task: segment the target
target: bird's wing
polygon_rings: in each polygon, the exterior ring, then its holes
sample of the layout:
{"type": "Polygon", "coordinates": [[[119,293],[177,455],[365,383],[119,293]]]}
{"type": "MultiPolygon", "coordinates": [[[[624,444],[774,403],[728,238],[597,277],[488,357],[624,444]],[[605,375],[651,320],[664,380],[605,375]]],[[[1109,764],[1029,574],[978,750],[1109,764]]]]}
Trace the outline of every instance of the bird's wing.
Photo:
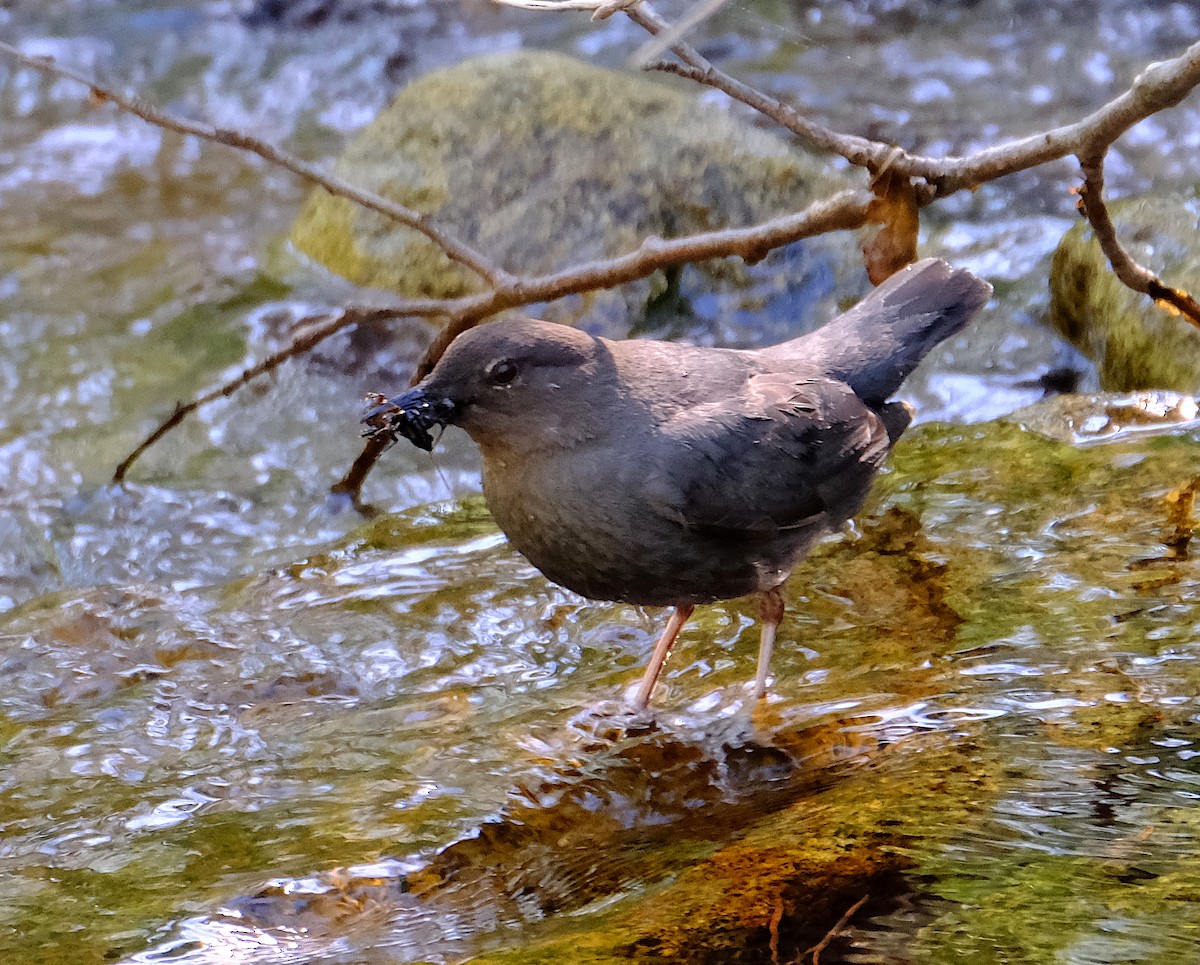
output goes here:
{"type": "Polygon", "coordinates": [[[643,492],[657,512],[691,529],[732,538],[765,539],[781,531],[823,523],[835,526],[856,513],[892,443],[883,419],[841,382],[825,379],[798,380],[768,373],[752,377],[737,396],[704,404],[678,414],[662,427],[661,461],[641,467],[643,492]]]}

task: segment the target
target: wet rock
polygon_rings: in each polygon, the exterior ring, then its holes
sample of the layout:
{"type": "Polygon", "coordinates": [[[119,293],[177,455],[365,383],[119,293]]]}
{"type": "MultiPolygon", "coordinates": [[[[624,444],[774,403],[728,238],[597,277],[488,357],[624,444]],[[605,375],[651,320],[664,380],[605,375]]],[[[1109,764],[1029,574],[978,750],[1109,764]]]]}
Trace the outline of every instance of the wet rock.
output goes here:
{"type": "Polygon", "coordinates": [[[227,903],[228,917],[186,923],[171,950],[187,946],[189,964],[227,961],[233,928],[288,943],[298,955],[319,955],[349,938],[468,957],[483,947],[486,961],[601,962],[631,959],[703,963],[792,959],[822,938],[852,906],[866,918],[889,910],[913,887],[904,874],[915,865],[909,849],[912,826],[953,816],[960,828],[994,792],[994,763],[960,758],[960,747],[936,733],[915,737],[888,723],[856,720],[758,734],[732,719],[709,735],[636,720],[612,742],[579,732],[578,760],[564,760],[544,782],[518,788],[503,813],[431,858],[392,859],[273,884],[227,903]],[[618,914],[585,920],[565,941],[560,935],[516,950],[496,951],[492,933],[506,946],[505,933],[556,914],[575,913],[597,902],[618,903],[618,914]],[[771,759],[770,770],[743,782],[739,761],[771,759]],[[926,764],[912,777],[903,766],[915,754],[926,764]],[[620,901],[634,890],[650,895],[649,900],[620,901]],[[730,826],[747,829],[727,842],[730,826]]]}
{"type": "Polygon", "coordinates": [[[1048,398],[1016,411],[1005,419],[1057,441],[1078,445],[1124,440],[1135,435],[1152,435],[1190,430],[1200,426],[1200,409],[1194,396],[1168,391],[1145,391],[1125,394],[1106,393],[1062,395],[1048,398]]]}
{"type": "MultiPolygon", "coordinates": [[[[644,960],[685,963],[717,963],[804,960],[825,937],[832,941],[852,919],[864,920],[896,908],[901,896],[914,894],[915,884],[908,876],[918,863],[911,852],[909,835],[920,825],[967,826],[977,823],[996,790],[997,765],[983,755],[961,755],[963,744],[954,751],[934,738],[895,743],[868,768],[854,769],[829,786],[755,822],[741,837],[692,864],[667,886],[588,931],[479,959],[488,963],[644,960]],[[926,766],[912,772],[902,766],[909,752],[920,752],[926,766]]],[[[828,960],[839,960],[834,949],[828,960]]]]}
{"type": "MultiPolygon", "coordinates": [[[[1188,393],[1200,387],[1200,329],[1121,283],[1112,272],[1089,225],[1082,221],[1065,234],[1054,256],[1050,275],[1051,299],[1050,319],[1054,327],[1096,364],[1102,389],[1118,392],[1149,388],[1166,388],[1188,393]]],[[[1200,200],[1145,196],[1111,207],[1119,238],[1136,260],[1156,271],[1166,284],[1194,289],[1200,269],[1200,248],[1195,244],[1200,226],[1200,200]]]]}
{"type": "MultiPolygon", "coordinates": [[[[602,70],[554,53],[524,52],[476,59],[429,75],[411,85],[351,144],[335,168],[337,175],[428,214],[511,272],[543,273],[633,250],[648,234],[669,238],[726,227],[745,226],[803,206],[844,186],[816,161],[713,106],[658,81],[602,70]]],[[[617,289],[559,301],[540,310],[544,317],[585,324],[600,334],[623,335],[634,329],[738,344],[791,336],[805,315],[821,321],[834,309],[833,294],[852,295],[838,280],[862,287],[864,280],[855,239],[844,233],[776,250],[756,266],[725,260],[667,271],[617,289]]],[[[291,234],[296,247],[354,282],[418,297],[451,298],[480,289],[477,279],[411,230],[319,190],[311,195],[291,234]]]]}

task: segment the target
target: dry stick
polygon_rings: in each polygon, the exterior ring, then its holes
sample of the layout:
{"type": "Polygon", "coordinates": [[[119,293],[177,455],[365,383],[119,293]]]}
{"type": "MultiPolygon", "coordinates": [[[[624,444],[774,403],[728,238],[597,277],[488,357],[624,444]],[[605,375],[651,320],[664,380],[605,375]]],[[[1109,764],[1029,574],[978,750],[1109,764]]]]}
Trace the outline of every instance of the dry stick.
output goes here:
{"type": "Polygon", "coordinates": [[[551,274],[524,279],[510,287],[468,296],[446,303],[451,320],[439,333],[418,366],[414,382],[427,375],[452,340],[484,318],[504,310],[537,302],[551,301],[573,293],[612,287],[647,276],[657,269],[737,254],[748,263],[754,263],[772,250],[801,239],[837,230],[857,229],[866,223],[873,195],[867,191],[845,190],[809,206],[803,211],[776,218],[752,227],[721,230],[670,240],[648,236],[635,251],[609,259],[582,264],[551,274]]]}
{"type": "Polygon", "coordinates": [[[1093,228],[1097,240],[1115,274],[1126,286],[1174,309],[1195,326],[1200,327],[1200,303],[1185,290],[1169,287],[1154,273],[1137,262],[1121,244],[1116,235],[1116,229],[1102,195],[1104,183],[1104,151],[1079,154],[1084,181],[1079,193],[1079,208],[1093,228]]]}
{"type": "MultiPolygon", "coordinates": [[[[426,375],[453,338],[485,318],[504,310],[588,290],[612,286],[646,276],[663,267],[736,253],[751,263],[775,248],[803,238],[835,230],[856,228],[864,224],[873,197],[869,192],[843,191],[804,210],[749,228],[718,231],[667,241],[653,237],[645,238],[636,251],[611,259],[593,262],[552,274],[514,281],[505,287],[455,299],[412,301],[381,309],[349,307],[321,325],[299,334],[290,344],[221,385],[181,404],[118,466],[112,481],[122,483],[130,467],[146,450],[204,404],[232,394],[247,383],[341,331],[355,325],[409,316],[440,316],[448,320],[418,366],[414,382],[426,375]]],[[[356,502],[363,480],[386,447],[370,440],[345,477],[334,486],[333,492],[351,494],[356,502]]]]}
{"type": "MultiPolygon", "coordinates": [[[[989,148],[963,158],[933,158],[909,154],[898,147],[831,130],[816,123],[788,105],[738,81],[715,66],[679,37],[681,32],[656,13],[648,0],[619,5],[625,15],[663,43],[680,60],[649,63],[646,68],[672,73],[714,88],[753,108],[819,148],[837,154],[877,175],[882,169],[927,182],[924,190],[917,190],[918,205],[925,206],[940,197],[1073,154],[1079,158],[1085,178],[1080,205],[1117,277],[1127,286],[1175,308],[1192,323],[1200,326],[1200,304],[1188,292],[1166,286],[1156,275],[1137,263],[1120,245],[1102,198],[1103,158],[1108,148],[1131,127],[1153,114],[1177,105],[1200,83],[1200,41],[1193,44],[1176,58],[1147,65],[1135,78],[1129,89],[1076,123],[989,148]]],[[[494,0],[503,5],[534,9],[566,9],[569,5],[545,0],[494,0]]],[[[568,8],[615,11],[612,0],[575,0],[568,8]]]]}
{"type": "Polygon", "coordinates": [[[510,284],[513,279],[506,271],[493,265],[484,255],[437,226],[429,216],[331,175],[272,144],[239,130],[220,128],[175,116],[140,99],[118,93],[77,72],[60,66],[52,58],[31,56],[4,42],[0,42],[0,54],[42,73],[75,81],[87,87],[98,102],[108,101],[156,126],[249,152],[362,207],[379,213],[424,235],[432,241],[451,259],[467,268],[495,287],[510,284]]]}
{"type": "MultiPolygon", "coordinates": [[[[811,205],[808,209],[747,229],[730,229],[667,241],[656,237],[646,237],[636,251],[615,258],[581,265],[558,273],[523,280],[518,293],[494,291],[445,303],[450,319],[427,350],[413,378],[414,383],[427,375],[455,336],[501,310],[540,301],[547,301],[580,291],[612,286],[646,276],[657,269],[672,265],[737,254],[750,264],[774,248],[805,238],[835,230],[852,229],[865,225],[873,197],[870,192],[847,190],[811,205]]],[[[350,495],[358,509],[364,509],[359,496],[364,479],[387,446],[378,437],[369,440],[345,477],[334,486],[333,492],[350,495]]]]}
{"type": "MultiPolygon", "coordinates": [[[[813,121],[794,108],[751,87],[721,71],[688,44],[679,40],[668,47],[681,63],[655,63],[647,66],[675,73],[718,90],[764,114],[815,147],[839,155],[857,166],[874,171],[887,162],[893,171],[928,182],[934,189],[925,202],[1054,160],[1075,154],[1087,145],[1110,144],[1132,126],[1159,111],[1175,106],[1200,83],[1200,42],[1193,43],[1181,56],[1149,65],[1135,79],[1129,89],[1078,122],[985,149],[964,157],[931,157],[911,154],[890,144],[832,130],[813,121]]],[[[645,0],[622,9],[625,15],[655,37],[673,29],[645,0]]],[[[596,10],[603,0],[575,0],[566,3],[553,0],[493,0],[501,5],[538,10],[566,9],[596,10]]]]}
{"type": "MultiPolygon", "coordinates": [[[[1159,111],[1175,106],[1200,83],[1200,42],[1196,42],[1177,58],[1148,65],[1133,81],[1131,88],[1078,122],[985,149],[965,157],[936,158],[897,152],[896,146],[832,131],[810,120],[793,108],[723,73],[685,43],[678,43],[669,48],[691,69],[685,73],[694,80],[717,89],[763,113],[817,147],[840,155],[852,163],[873,171],[887,161],[893,171],[927,181],[934,189],[932,198],[944,196],[1076,153],[1083,145],[1101,140],[1109,145],[1132,126],[1159,111]]],[[[645,2],[624,12],[629,18],[654,35],[670,28],[645,2]]]]}
{"type": "MultiPolygon", "coordinates": [[[[666,242],[650,237],[634,253],[531,279],[519,278],[491,265],[483,256],[435,226],[427,216],[335,178],[265,142],[239,132],[186,121],[108,89],[45,58],[31,57],[0,41],[0,52],[34,69],[85,84],[98,99],[110,101],[153,124],[251,152],[339,195],[423,233],[452,259],[476,272],[493,286],[491,291],[438,303],[427,303],[421,312],[405,306],[388,312],[388,317],[407,314],[445,315],[452,320],[422,361],[417,377],[430,369],[452,337],[484,318],[504,309],[631,281],[667,265],[737,254],[751,262],[775,247],[815,234],[863,225],[871,197],[862,192],[844,192],[799,214],[776,219],[759,226],[666,242]]],[[[1200,42],[1179,58],[1148,66],[1127,92],[1079,123],[961,158],[925,158],[908,154],[894,146],[827,130],[779,102],[727,76],[681,40],[669,48],[686,63],[676,71],[721,90],[755,108],[812,142],[874,171],[884,167],[931,182],[922,201],[1078,151],[1082,142],[1107,145],[1144,117],[1179,102],[1200,80],[1200,42]]],[[[118,480],[142,451],[204,402],[232,393],[245,382],[355,322],[342,319],[320,338],[300,340],[226,385],[176,409],[172,416],[117,469],[118,480]]],[[[506,5],[548,9],[621,10],[655,36],[671,28],[645,1],[592,0],[548,4],[530,0],[495,0],[506,5]]]]}
{"type": "MultiPolygon", "coordinates": [[[[45,58],[31,57],[0,41],[0,52],[40,72],[71,79],[88,87],[98,99],[107,100],[154,125],[250,151],[337,194],[422,232],[451,257],[477,272],[491,284],[491,290],[455,299],[405,304],[386,310],[347,308],[342,315],[218,387],[180,406],[118,466],[113,479],[119,483],[145,450],[208,401],[227,396],[256,377],[341,330],[369,318],[441,315],[450,321],[421,361],[415,381],[430,370],[453,337],[485,318],[511,308],[632,281],[664,267],[703,259],[738,255],[751,264],[773,249],[806,237],[835,230],[856,228],[865,223],[871,194],[846,190],[803,211],[777,218],[754,227],[714,232],[668,241],[649,237],[632,253],[533,278],[519,278],[492,266],[480,255],[433,226],[425,216],[329,176],[272,145],[244,134],[182,120],[133,98],[121,95],[45,58]]],[[[344,487],[365,476],[373,457],[363,468],[360,464],[373,447],[369,446],[339,487],[344,487]]]]}
{"type": "Polygon", "coordinates": [[[355,508],[364,513],[373,514],[373,509],[361,502],[361,490],[367,476],[380,456],[392,443],[386,437],[387,433],[381,433],[367,439],[363,449],[356,458],[344,477],[331,487],[331,492],[336,495],[346,495],[350,497],[355,508]]]}
{"type": "Polygon", "coordinates": [[[728,0],[699,0],[696,4],[677,22],[666,31],[652,38],[634,53],[631,62],[637,66],[643,66],[663,53],[689,33],[702,22],[714,14],[728,0]]]}
{"type": "Polygon", "coordinates": [[[865,149],[863,141],[823,128],[776,99],[770,98],[725,74],[677,36],[669,24],[656,14],[647,1],[623,9],[626,15],[654,36],[671,36],[668,47],[682,62],[658,62],[646,66],[674,73],[715,88],[756,109],[814,143],[876,173],[885,168],[903,175],[924,179],[932,190],[918,193],[918,203],[924,205],[941,196],[1075,153],[1079,158],[1085,179],[1079,202],[1116,276],[1128,287],[1171,306],[1200,328],[1200,305],[1188,292],[1166,286],[1158,276],[1136,262],[1120,244],[1102,197],[1104,156],[1109,146],[1134,125],[1154,113],[1175,106],[1200,83],[1200,41],[1191,45],[1180,57],[1148,65],[1135,79],[1129,89],[1077,123],[987,149],[962,159],[934,159],[910,155],[896,147],[875,142],[865,149]]]}
{"type": "MultiPolygon", "coordinates": [[[[1153,114],[1179,104],[1200,82],[1200,42],[1194,43],[1180,57],[1148,65],[1134,80],[1130,89],[1076,123],[981,151],[964,158],[931,158],[912,155],[898,148],[834,132],[814,123],[780,101],[768,97],[719,70],[685,42],[667,45],[682,63],[672,61],[651,63],[647,67],[673,73],[715,88],[765,114],[817,146],[837,153],[877,174],[884,169],[925,180],[930,188],[917,193],[918,204],[924,206],[937,198],[1074,153],[1078,156],[1086,177],[1079,201],[1116,276],[1128,287],[1172,306],[1195,325],[1200,326],[1200,305],[1188,292],[1167,287],[1157,276],[1136,262],[1120,245],[1102,198],[1104,152],[1128,129],[1153,114]]],[[[672,28],[645,2],[625,9],[626,15],[653,35],[663,35],[672,28]]],[[[497,0],[503,3],[521,0],[497,0]]]]}
{"type": "Polygon", "coordinates": [[[869,899],[870,895],[866,894],[861,898],[844,913],[838,921],[817,944],[806,950],[805,954],[811,954],[812,965],[819,965],[820,955],[830,943],[834,940],[849,921],[869,899]]]}
{"type": "Polygon", "coordinates": [[[416,314],[436,314],[435,310],[421,311],[421,305],[411,305],[406,308],[369,309],[361,308],[349,308],[339,312],[327,321],[304,331],[295,337],[286,347],[244,370],[236,377],[211,390],[202,393],[187,403],[178,403],[170,416],[158,425],[120,464],[114,472],[112,481],[116,484],[123,483],[128,470],[146,450],[191,414],[206,404],[219,398],[227,397],[257,377],[271,371],[288,359],[307,351],[326,339],[351,326],[416,314]]]}

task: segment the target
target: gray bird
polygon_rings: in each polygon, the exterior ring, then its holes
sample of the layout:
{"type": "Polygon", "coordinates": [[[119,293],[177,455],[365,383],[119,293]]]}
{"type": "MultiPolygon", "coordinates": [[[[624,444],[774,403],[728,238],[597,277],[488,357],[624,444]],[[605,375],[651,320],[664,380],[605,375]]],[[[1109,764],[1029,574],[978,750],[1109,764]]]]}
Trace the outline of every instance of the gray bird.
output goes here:
{"type": "Polygon", "coordinates": [[[811,334],[758,351],[704,348],[650,340],[611,341],[559,324],[528,320],[496,321],[457,337],[429,375],[413,389],[366,414],[367,434],[401,435],[429,451],[433,426],[460,425],[482,449],[484,494],[491,513],[512,544],[550,580],[591,599],[674,607],[634,698],[637,709],[646,708],[677,635],[697,604],[756,594],[763,628],[753,695],[763,696],[776,632],[784,611],[783,583],[816,542],[859,512],[880,465],[913,416],[907,403],[887,401],[930,349],[962,328],[988,300],[992,287],[968,272],[931,258],[904,268],[866,296],[857,306],[811,334]]]}

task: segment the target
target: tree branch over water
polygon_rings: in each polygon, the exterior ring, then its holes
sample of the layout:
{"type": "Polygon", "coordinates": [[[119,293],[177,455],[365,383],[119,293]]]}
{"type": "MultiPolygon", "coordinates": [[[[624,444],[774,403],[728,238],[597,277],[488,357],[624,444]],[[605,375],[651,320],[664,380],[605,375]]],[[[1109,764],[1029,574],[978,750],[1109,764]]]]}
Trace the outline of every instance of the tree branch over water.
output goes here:
{"type": "Polygon", "coordinates": [[[643,65],[647,69],[670,73],[720,91],[763,114],[821,151],[838,155],[877,178],[883,173],[914,179],[917,203],[924,207],[945,196],[1069,156],[1078,157],[1084,176],[1078,210],[1091,224],[1116,276],[1130,288],[1169,306],[1200,328],[1200,303],[1185,290],[1169,287],[1153,272],[1135,262],[1117,240],[1115,230],[1102,199],[1103,163],[1108,150],[1128,130],[1146,118],[1177,105],[1200,84],[1200,40],[1175,58],[1150,64],[1136,76],[1129,89],[1075,123],[997,145],[963,157],[932,157],[912,154],[895,145],[833,130],[812,120],[796,108],[756,90],[720,70],[681,37],[686,29],[671,25],[657,13],[649,0],[492,0],[502,6],[541,11],[592,11],[595,20],[620,12],[663,43],[678,60],[655,60],[643,65]]]}
{"type": "MultiPolygon", "coordinates": [[[[956,192],[1074,154],[1079,159],[1084,177],[1078,207],[1091,224],[1117,276],[1127,285],[1173,307],[1200,325],[1200,305],[1185,291],[1171,287],[1137,263],[1121,248],[1101,196],[1105,155],[1117,139],[1139,121],[1176,105],[1200,83],[1200,41],[1175,58],[1146,66],[1125,92],[1075,123],[993,146],[963,157],[930,157],[910,153],[902,147],[827,128],[799,110],[724,73],[683,39],[690,23],[671,25],[645,0],[494,0],[501,5],[538,10],[586,10],[598,20],[621,12],[653,37],[652,57],[667,50],[675,59],[652,61],[645,68],[674,74],[722,92],[756,110],[821,151],[841,157],[870,174],[868,188],[846,190],[794,212],[748,227],[713,231],[669,240],[648,236],[632,251],[537,276],[515,275],[423,213],[342,180],[250,133],[180,118],[135,97],[124,95],[46,57],[33,56],[0,41],[0,55],[34,70],[81,83],[97,104],[110,103],[156,126],[248,152],[311,183],[422,234],[449,259],[468,269],[478,279],[476,291],[454,298],[398,301],[387,310],[350,306],[296,332],[289,344],[226,382],[180,405],[117,468],[113,480],[120,483],[143,452],[198,408],[237,389],[332,336],[358,324],[417,316],[444,319],[444,325],[418,366],[416,379],[428,372],[455,336],[502,311],[631,282],[673,265],[736,256],[751,264],[778,247],[818,234],[857,228],[879,219],[879,189],[885,178],[894,197],[911,196],[914,211],[956,192]]],[[[367,448],[338,488],[355,496],[378,452],[367,448]]],[[[915,238],[915,222],[892,230],[893,237],[915,238]]],[[[696,10],[697,18],[712,12],[719,3],[707,0],[696,10]]]]}
{"type": "Polygon", "coordinates": [[[1132,290],[1145,294],[1195,325],[1200,326],[1200,303],[1185,290],[1173,288],[1165,284],[1158,275],[1138,263],[1117,238],[1116,229],[1102,196],[1104,181],[1104,151],[1093,154],[1080,154],[1079,159],[1085,182],[1079,190],[1079,209],[1093,227],[1097,241],[1119,280],[1132,290]]]}
{"type": "MultiPolygon", "coordinates": [[[[1200,82],[1200,42],[1193,43],[1181,56],[1146,66],[1126,91],[1077,123],[1034,134],[961,157],[934,157],[912,154],[888,143],[830,129],[812,120],[799,110],[740,81],[720,70],[682,39],[667,46],[679,61],[656,61],[646,65],[650,69],[671,72],[720,91],[758,111],[823,152],[839,155],[854,165],[875,172],[886,166],[890,171],[927,182],[926,202],[1027,169],[1114,142],[1136,123],[1180,103],[1200,82]]],[[[659,15],[648,0],[638,0],[622,7],[622,13],[653,36],[674,32],[675,28],[659,15]]],[[[530,10],[598,10],[612,0],[492,0],[499,5],[530,10]]]]}
{"type": "Polygon", "coordinates": [[[440,227],[428,216],[368,190],[350,184],[244,130],[221,128],[173,115],[140,98],[126,95],[59,64],[51,58],[28,55],[12,45],[0,41],[0,53],[16,62],[45,74],[74,81],[87,87],[92,100],[98,105],[111,103],[155,126],[254,154],[274,165],[289,171],[334,195],[342,197],[366,209],[374,211],[426,236],[452,260],[471,270],[490,284],[501,285],[512,282],[507,273],[491,264],[488,258],[440,227]]]}

